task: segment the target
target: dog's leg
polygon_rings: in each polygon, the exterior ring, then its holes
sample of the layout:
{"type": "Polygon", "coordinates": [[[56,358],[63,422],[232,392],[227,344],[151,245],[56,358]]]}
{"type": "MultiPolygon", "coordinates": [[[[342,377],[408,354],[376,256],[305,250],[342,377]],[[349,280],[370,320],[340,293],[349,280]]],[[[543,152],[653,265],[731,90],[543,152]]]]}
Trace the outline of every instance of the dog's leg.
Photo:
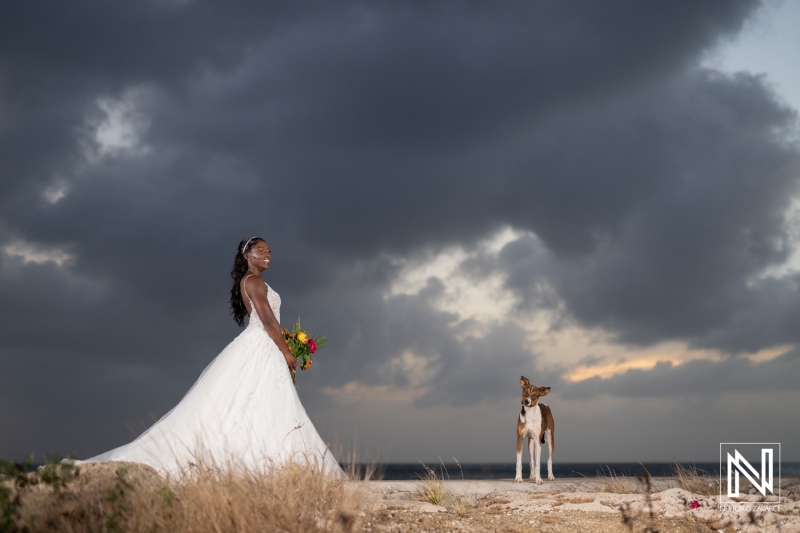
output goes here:
{"type": "Polygon", "coordinates": [[[538,475],[538,471],[536,467],[536,459],[534,445],[536,439],[531,436],[528,436],[528,448],[530,460],[530,471],[529,480],[534,481],[538,475]]]}
{"type": "Polygon", "coordinates": [[[554,481],[555,479],[553,473],[552,466],[553,462],[554,442],[554,432],[550,429],[545,430],[545,437],[548,447],[548,481],[554,481]]]}
{"type": "Polygon", "coordinates": [[[536,484],[543,484],[540,473],[541,467],[541,443],[539,438],[533,437],[535,438],[529,439],[533,441],[533,446],[531,462],[531,479],[534,479],[536,484]],[[534,454],[535,456],[535,462],[534,459],[534,454]]]}
{"type": "Polygon", "coordinates": [[[517,440],[516,450],[517,454],[516,457],[516,473],[515,480],[518,484],[522,482],[522,458],[523,436],[518,433],[517,440]]]}

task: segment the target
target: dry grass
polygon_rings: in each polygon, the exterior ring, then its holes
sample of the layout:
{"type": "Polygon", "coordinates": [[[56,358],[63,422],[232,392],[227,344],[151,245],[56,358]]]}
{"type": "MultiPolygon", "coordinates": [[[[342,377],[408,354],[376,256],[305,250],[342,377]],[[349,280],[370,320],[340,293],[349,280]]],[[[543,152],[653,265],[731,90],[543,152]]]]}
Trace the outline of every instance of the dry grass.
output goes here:
{"type": "Polygon", "coordinates": [[[37,471],[27,475],[32,482],[25,486],[11,486],[14,497],[19,496],[22,504],[12,532],[28,527],[31,532],[59,531],[70,532],[172,531],[215,532],[225,531],[348,532],[361,530],[367,518],[363,508],[363,495],[357,490],[345,490],[343,481],[323,474],[314,464],[286,463],[261,472],[233,468],[225,470],[201,463],[176,478],[163,478],[152,469],[142,464],[110,462],[79,465],[76,476],[57,492],[49,486],[36,481],[37,471]]]}
{"type": "Polygon", "coordinates": [[[421,500],[437,505],[442,503],[446,494],[443,475],[444,469],[438,475],[435,470],[429,467],[425,463],[421,463],[425,470],[425,476],[419,476],[421,483],[419,494],[421,500]]]}
{"type": "Polygon", "coordinates": [[[448,494],[443,501],[445,508],[450,511],[460,515],[465,516],[475,511],[476,507],[472,499],[464,495],[452,494],[448,494]]]}
{"type": "Polygon", "coordinates": [[[682,489],[695,494],[710,496],[714,496],[719,495],[724,487],[721,487],[717,478],[713,476],[709,476],[707,472],[697,469],[694,464],[689,468],[684,467],[681,463],[676,460],[673,469],[682,489]]]}
{"type": "MultiPolygon", "coordinates": [[[[444,464],[440,458],[439,472],[421,462],[425,470],[425,476],[419,476],[422,483],[419,489],[419,496],[421,500],[437,505],[442,505],[448,510],[462,516],[469,514],[476,510],[476,504],[473,498],[458,494],[448,493],[444,485],[445,476],[449,481],[450,477],[444,464]]],[[[453,458],[461,471],[462,480],[463,478],[463,471],[460,464],[457,459],[453,458]]]]}
{"type": "MultiPolygon", "coordinates": [[[[443,504],[447,497],[444,482],[445,477],[450,481],[450,476],[441,458],[439,460],[439,471],[438,475],[435,469],[430,467],[420,460],[420,463],[426,471],[424,476],[418,475],[422,483],[419,491],[420,499],[436,505],[443,504]]],[[[463,479],[463,470],[458,460],[453,458],[461,473],[462,481],[463,479]]]]}
{"type": "Polygon", "coordinates": [[[597,471],[597,478],[603,482],[598,488],[598,492],[606,492],[620,494],[629,494],[638,492],[623,473],[619,475],[609,467],[606,467],[607,471],[602,469],[597,471]]]}

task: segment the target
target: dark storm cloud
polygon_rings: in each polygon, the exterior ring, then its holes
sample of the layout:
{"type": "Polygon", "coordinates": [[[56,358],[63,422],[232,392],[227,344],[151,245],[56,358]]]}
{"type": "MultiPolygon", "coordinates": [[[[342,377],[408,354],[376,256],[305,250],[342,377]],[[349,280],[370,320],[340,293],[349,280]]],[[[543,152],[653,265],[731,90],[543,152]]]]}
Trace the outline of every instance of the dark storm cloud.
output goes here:
{"type": "MultiPolygon", "coordinates": [[[[513,140],[520,129],[564,106],[595,100],[625,84],[664,76],[695,60],[698,51],[738,28],[752,5],[746,2],[674,4],[648,7],[635,2],[602,5],[586,2],[580,10],[552,2],[468,10],[460,3],[383,6],[355,4],[332,14],[314,7],[300,14],[262,13],[240,5],[216,11],[203,2],[179,8],[168,4],[140,4],[117,11],[103,4],[87,4],[80,11],[52,12],[54,22],[35,33],[21,33],[31,14],[7,18],[9,42],[2,69],[12,104],[20,92],[30,107],[52,102],[63,103],[37,121],[41,127],[15,139],[27,148],[52,137],[53,149],[45,152],[63,170],[63,160],[75,147],[74,131],[97,96],[110,96],[131,85],[153,84],[164,92],[153,110],[148,138],[164,153],[179,149],[170,167],[158,169],[126,167],[141,175],[151,170],[202,187],[195,177],[213,161],[225,175],[249,173],[261,181],[253,192],[285,193],[274,185],[292,180],[291,192],[305,197],[312,208],[299,223],[317,246],[370,253],[377,247],[418,247],[420,233],[433,242],[485,232],[486,219],[494,221],[497,207],[476,218],[471,212],[477,198],[496,199],[486,178],[508,154],[490,154],[494,144],[513,140]],[[74,47],[56,47],[74,27],[74,47]],[[359,246],[341,235],[358,230],[359,246]],[[412,208],[416,220],[397,225],[412,208]],[[374,221],[367,229],[359,224],[364,218],[374,221]],[[464,155],[482,147],[472,158],[464,155]]],[[[33,176],[50,173],[38,163],[33,176]]]]}
{"type": "Polygon", "coordinates": [[[741,74],[730,77],[713,72],[696,72],[642,93],[626,95],[625,100],[556,119],[531,155],[531,193],[525,210],[521,204],[514,214],[526,227],[533,229],[553,254],[548,256],[534,238],[510,244],[503,254],[510,286],[529,298],[543,275],[580,323],[618,333],[620,341],[644,344],[673,339],[689,340],[694,345],[734,352],[751,351],[799,340],[796,308],[799,301],[795,276],[762,278],[767,268],[784,263],[797,245],[785,216],[797,194],[800,159],[793,136],[797,113],[779,104],[760,78],[741,74]]]}
{"type": "MultiPolygon", "coordinates": [[[[103,451],[110,431],[120,443],[130,434],[119,429],[119,419],[163,413],[237,330],[226,314],[229,269],[239,239],[257,233],[267,237],[277,259],[269,280],[284,297],[284,324],[299,315],[332,338],[325,375],[309,373],[307,383],[337,386],[351,380],[407,384],[402,374],[386,374],[381,364],[407,350],[440,358],[439,387],[425,400],[464,405],[492,399],[521,358],[521,332],[504,323],[486,341],[462,342],[465,325],[434,309],[435,281],[419,296],[387,296],[398,267],[387,257],[418,257],[453,242],[467,246],[505,224],[535,232],[545,245],[529,278],[517,268],[508,283],[543,306],[562,298],[569,312],[585,324],[600,325],[633,342],[680,337],[717,346],[749,347],[732,334],[756,328],[761,316],[748,318],[747,297],[767,304],[766,280],[748,289],[751,275],[785,258],[789,250],[780,218],[792,188],[797,154],[775,135],[793,120],[756,78],[719,76],[696,69],[699,56],[711,46],[736,34],[758,2],[581,2],[342,4],[295,2],[282,7],[260,2],[150,2],[119,5],[105,2],[12,4],[0,19],[0,176],[0,246],[23,240],[45,251],[59,246],[75,256],[69,266],[36,265],[5,256],[1,273],[0,417],[38,428],[72,416],[76,429],[42,430],[36,437],[61,450],[103,451]],[[138,149],[98,158],[94,129],[107,118],[98,102],[128,99],[140,124],[138,149]],[[70,389],[102,382],[103,411],[82,411],[70,389]],[[41,194],[55,183],[68,186],[64,199],[50,205],[41,194]],[[46,394],[34,393],[18,376],[37,375],[46,394]],[[64,395],[74,400],[61,412],[54,407],[64,395]],[[134,378],[109,378],[122,367],[134,378]],[[702,286],[706,299],[687,301],[702,286]]],[[[772,335],[760,331],[746,340],[760,347],[789,337],[790,319],[772,335]]],[[[34,442],[21,431],[0,453],[22,455],[34,442]]],[[[793,292],[774,287],[790,311],[798,304],[793,292]]],[[[531,263],[523,253],[516,265],[531,263]]]]}

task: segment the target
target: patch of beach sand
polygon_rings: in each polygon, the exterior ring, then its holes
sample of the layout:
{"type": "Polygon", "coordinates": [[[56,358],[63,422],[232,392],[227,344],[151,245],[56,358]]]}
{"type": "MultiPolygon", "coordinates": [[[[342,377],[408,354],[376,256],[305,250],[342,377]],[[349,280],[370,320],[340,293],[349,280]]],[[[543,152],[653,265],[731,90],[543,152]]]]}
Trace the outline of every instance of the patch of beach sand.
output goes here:
{"type": "MultiPolygon", "coordinates": [[[[478,481],[443,481],[445,499],[437,505],[424,501],[421,495],[423,481],[369,481],[368,505],[372,512],[366,531],[382,532],[407,531],[482,531],[612,532],[621,531],[702,532],[717,531],[732,532],[763,531],[800,532],[800,478],[783,478],[779,510],[734,511],[720,510],[717,496],[706,496],[681,489],[676,478],[652,478],[649,494],[646,486],[632,478],[609,484],[608,480],[579,478],[558,480],[538,485],[528,481],[520,484],[504,480],[478,481]]],[[[758,494],[743,497],[741,504],[772,505],[758,494]]]]}

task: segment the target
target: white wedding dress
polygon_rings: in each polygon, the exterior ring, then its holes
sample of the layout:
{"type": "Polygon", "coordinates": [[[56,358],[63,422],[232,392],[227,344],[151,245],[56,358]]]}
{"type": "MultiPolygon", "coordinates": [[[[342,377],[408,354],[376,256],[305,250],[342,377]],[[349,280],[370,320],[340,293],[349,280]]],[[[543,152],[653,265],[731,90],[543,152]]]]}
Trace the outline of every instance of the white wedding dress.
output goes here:
{"type": "MultiPolygon", "coordinates": [[[[180,402],[157,422],[132,442],[97,456],[76,463],[107,461],[128,461],[148,464],[163,474],[177,475],[189,472],[199,459],[205,466],[245,468],[264,471],[274,465],[292,461],[315,464],[327,473],[342,478],[345,474],[311,422],[292,383],[290,371],[280,350],[265,330],[248,294],[252,310],[247,327],[209,364],[180,402]]],[[[280,296],[267,285],[267,299],[276,319],[280,320],[280,296]]]]}

